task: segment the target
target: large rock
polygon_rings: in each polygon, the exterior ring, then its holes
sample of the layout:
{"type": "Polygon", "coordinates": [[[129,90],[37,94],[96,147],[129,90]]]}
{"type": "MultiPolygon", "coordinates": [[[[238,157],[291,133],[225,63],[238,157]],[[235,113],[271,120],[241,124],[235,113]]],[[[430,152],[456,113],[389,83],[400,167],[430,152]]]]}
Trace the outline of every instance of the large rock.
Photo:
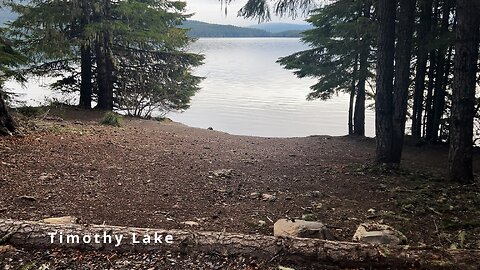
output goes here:
{"type": "Polygon", "coordinates": [[[274,225],[274,236],[288,237],[311,238],[315,238],[327,240],[332,240],[333,238],[325,225],[319,222],[315,222],[302,220],[295,220],[279,219],[274,225]]]}
{"type": "Polygon", "coordinates": [[[60,217],[43,219],[42,221],[43,223],[52,224],[75,224],[78,222],[78,218],[73,216],[63,216],[65,217],[60,217]]]}
{"type": "Polygon", "coordinates": [[[396,230],[390,226],[382,224],[370,223],[364,223],[359,226],[355,234],[353,237],[353,241],[372,244],[385,245],[403,245],[407,243],[407,239],[400,231],[396,230]]]}

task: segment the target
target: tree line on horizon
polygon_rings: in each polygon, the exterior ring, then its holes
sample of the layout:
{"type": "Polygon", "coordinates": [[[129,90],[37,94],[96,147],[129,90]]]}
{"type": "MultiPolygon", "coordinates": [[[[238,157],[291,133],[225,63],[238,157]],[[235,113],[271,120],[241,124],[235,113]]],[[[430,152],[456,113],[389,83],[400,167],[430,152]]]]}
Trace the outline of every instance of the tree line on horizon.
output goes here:
{"type": "MultiPolygon", "coordinates": [[[[299,77],[312,77],[318,79],[307,99],[328,99],[338,92],[350,93],[348,124],[349,134],[365,136],[365,102],[368,97],[373,98],[376,117],[376,162],[380,164],[395,165],[401,162],[404,140],[408,130],[418,143],[449,143],[449,179],[468,184],[474,181],[472,155],[474,143],[474,123],[480,124],[480,98],[476,98],[476,90],[479,86],[478,60],[480,37],[480,1],[476,0],[337,0],[333,1],[295,0],[248,0],[238,14],[248,18],[255,18],[261,21],[270,19],[272,14],[294,17],[299,16],[298,12],[309,12],[308,20],[315,28],[304,32],[303,41],[310,45],[309,49],[281,58],[278,62],[287,69],[292,70],[299,77]]],[[[226,5],[233,0],[223,0],[226,5]]]]}
{"type": "MultiPolygon", "coordinates": [[[[33,0],[25,2],[3,1],[2,6],[7,7],[19,16],[1,29],[1,38],[0,65],[9,72],[2,72],[0,79],[0,86],[15,73],[17,77],[46,76],[56,79],[51,88],[66,93],[78,93],[79,107],[90,110],[94,104],[100,110],[122,110],[133,116],[149,116],[155,111],[179,110],[188,108],[190,99],[198,89],[198,85],[202,78],[192,75],[192,68],[201,64],[204,56],[187,52],[185,48],[194,40],[187,36],[187,31],[178,27],[189,17],[185,13],[185,2],[156,0],[127,0],[123,1],[101,0],[88,1],[84,0],[67,1],[63,0],[33,0]],[[13,52],[23,57],[22,62],[9,60],[13,52]]],[[[11,133],[15,130],[11,127],[5,128],[2,121],[2,133],[11,133]]],[[[3,105],[6,93],[1,93],[3,105]]],[[[6,115],[2,104],[2,118],[6,115]]]]}
{"type": "Polygon", "coordinates": [[[301,35],[302,30],[287,30],[273,33],[265,30],[247,27],[242,27],[231,25],[227,25],[213,24],[199,21],[191,20],[187,20],[179,27],[183,28],[188,29],[188,36],[193,38],[218,37],[222,38],[235,37],[294,37],[298,38],[302,36],[301,35]]]}

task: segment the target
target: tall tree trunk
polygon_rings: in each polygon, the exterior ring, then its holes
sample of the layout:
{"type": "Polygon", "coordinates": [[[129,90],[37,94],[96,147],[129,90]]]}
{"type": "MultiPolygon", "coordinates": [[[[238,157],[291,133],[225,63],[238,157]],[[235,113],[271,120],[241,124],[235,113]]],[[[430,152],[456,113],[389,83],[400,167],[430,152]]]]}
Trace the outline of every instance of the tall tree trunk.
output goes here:
{"type": "MultiPolygon", "coordinates": [[[[368,40],[365,36],[362,40],[360,55],[359,60],[358,80],[357,89],[357,94],[355,106],[354,127],[354,134],[360,136],[365,136],[365,110],[366,88],[366,83],[368,75],[368,60],[370,53],[370,45],[367,40],[368,40]]],[[[368,19],[371,15],[371,8],[372,4],[371,1],[367,1],[363,8],[363,16],[368,19]]]]}
{"type": "Polygon", "coordinates": [[[15,122],[11,116],[6,105],[4,98],[4,93],[0,91],[0,136],[12,135],[16,130],[16,126],[15,122]]]}
{"type": "Polygon", "coordinates": [[[436,63],[437,55],[434,49],[430,54],[430,62],[428,74],[428,80],[429,78],[427,89],[427,94],[425,106],[425,115],[424,126],[425,130],[424,132],[426,141],[430,141],[432,137],[432,127],[431,123],[433,122],[433,104],[432,106],[433,100],[433,90],[435,85],[436,63]]]}
{"type": "MultiPolygon", "coordinates": [[[[113,72],[114,72],[111,34],[108,29],[104,29],[97,39],[96,47],[97,61],[97,69],[98,91],[98,100],[97,109],[108,110],[113,110],[113,93],[114,83],[113,72]]],[[[110,20],[111,16],[111,5],[110,0],[103,0],[103,14],[99,15],[102,16],[104,21],[110,20]]]]}
{"type": "MultiPolygon", "coordinates": [[[[427,141],[431,141],[433,131],[432,126],[434,113],[433,110],[433,90],[435,86],[435,80],[437,65],[437,60],[438,50],[434,49],[430,51],[429,59],[430,65],[429,64],[428,78],[429,80],[427,88],[427,95],[425,107],[425,117],[424,126],[425,130],[424,134],[427,141]]],[[[430,41],[436,39],[438,34],[438,29],[437,29],[439,13],[439,0],[434,0],[433,9],[432,21],[430,35],[429,37],[430,41]]]]}
{"type": "MultiPolygon", "coordinates": [[[[444,113],[445,101],[445,97],[446,93],[443,85],[444,81],[444,75],[446,67],[446,58],[448,46],[442,46],[438,51],[438,55],[435,84],[433,103],[433,118],[431,123],[431,132],[432,130],[430,141],[434,143],[438,142],[438,139],[441,119],[444,113]]],[[[440,38],[447,34],[449,25],[450,13],[452,4],[450,0],[445,0],[443,4],[443,11],[441,27],[439,35],[440,38]]]]}
{"type": "MultiPolygon", "coordinates": [[[[452,69],[452,64],[453,52],[454,46],[450,46],[448,50],[448,55],[446,59],[445,72],[444,71],[443,81],[442,86],[443,84],[443,90],[442,90],[445,94],[446,96],[448,86],[449,84],[449,79],[452,69]]],[[[449,143],[449,132],[448,132],[445,127],[444,129],[440,129],[440,137],[447,135],[447,143],[449,143]]],[[[441,123],[440,126],[444,126],[448,123],[441,123]]],[[[447,96],[444,97],[447,98],[447,96]]]]}
{"type": "Polygon", "coordinates": [[[393,88],[395,43],[395,27],[396,1],[388,0],[378,0],[378,17],[379,25],[377,39],[377,68],[376,72],[377,76],[376,81],[376,163],[385,163],[389,164],[393,162],[392,155],[393,124],[392,121],[393,110],[392,106],[393,88]]]}
{"type": "Polygon", "coordinates": [[[80,30],[83,31],[82,36],[84,44],[80,45],[81,59],[81,79],[80,94],[79,107],[87,109],[91,109],[92,97],[93,92],[92,77],[92,50],[90,44],[87,43],[88,38],[86,34],[86,28],[91,19],[92,13],[92,9],[90,2],[86,0],[80,1],[80,6],[82,11],[82,15],[80,21],[80,30]]]}
{"type": "Polygon", "coordinates": [[[452,108],[450,145],[448,170],[449,168],[449,178],[453,181],[464,183],[469,183],[474,181],[472,165],[473,135],[473,127],[475,96],[478,54],[480,38],[479,27],[480,29],[480,5],[479,1],[465,0],[457,0],[457,10],[456,45],[455,54],[452,108]]]}
{"type": "Polygon", "coordinates": [[[91,49],[89,45],[81,45],[81,80],[80,95],[80,99],[79,106],[86,109],[91,109],[92,97],[92,62],[91,49]]]}
{"type": "Polygon", "coordinates": [[[416,0],[400,0],[400,5],[398,31],[398,40],[396,50],[395,73],[395,80],[393,98],[393,130],[392,153],[392,159],[393,163],[400,163],[402,154],[405,131],[408,95],[410,82],[410,66],[415,17],[416,0]]]}
{"type": "MultiPolygon", "coordinates": [[[[354,133],[354,129],[357,129],[354,126],[353,120],[354,116],[354,102],[356,90],[357,77],[358,69],[358,54],[355,58],[355,60],[351,85],[350,97],[349,104],[349,135],[353,135],[354,133]]],[[[355,110],[355,117],[357,113],[355,110]]]]}
{"type": "Polygon", "coordinates": [[[412,127],[412,134],[415,138],[420,139],[422,135],[422,125],[423,107],[425,87],[425,81],[427,69],[428,53],[427,43],[428,41],[428,34],[431,28],[431,21],[433,0],[424,0],[420,2],[421,11],[420,22],[418,29],[418,34],[417,45],[418,49],[417,54],[417,62],[415,80],[415,85],[413,106],[412,127]]]}

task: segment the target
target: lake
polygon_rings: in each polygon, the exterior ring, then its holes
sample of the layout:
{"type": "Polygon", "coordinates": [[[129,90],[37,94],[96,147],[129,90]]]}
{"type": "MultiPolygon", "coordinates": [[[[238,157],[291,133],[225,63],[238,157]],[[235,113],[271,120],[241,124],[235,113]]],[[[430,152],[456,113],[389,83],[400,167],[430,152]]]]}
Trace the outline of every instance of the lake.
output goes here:
{"type": "MultiPolygon", "coordinates": [[[[211,38],[198,40],[190,50],[205,54],[205,64],[197,69],[195,73],[206,78],[201,84],[201,91],[192,99],[191,108],[183,113],[171,113],[167,115],[172,119],[190,126],[205,128],[211,127],[217,130],[239,135],[249,135],[267,137],[294,137],[314,135],[332,135],[336,136],[348,134],[348,107],[349,97],[345,94],[341,94],[328,101],[307,101],[306,96],[310,91],[309,87],[316,82],[312,79],[299,79],[290,71],[284,69],[275,61],[280,57],[309,48],[298,39],[294,38],[211,38]]],[[[374,137],[374,111],[366,110],[366,135],[374,137]]]]}
{"type": "MultiPolygon", "coordinates": [[[[285,70],[275,61],[279,58],[309,48],[297,38],[211,38],[199,40],[191,46],[191,50],[205,55],[205,64],[195,70],[196,74],[206,78],[201,84],[201,90],[192,99],[191,108],[182,113],[169,113],[167,116],[174,120],[193,127],[206,128],[210,127],[230,134],[269,137],[300,137],[312,135],[327,135],[340,136],[348,133],[347,123],[349,95],[341,94],[327,101],[305,101],[310,89],[308,88],[316,82],[312,79],[297,79],[291,71],[285,70]]],[[[23,89],[13,82],[6,85],[22,95],[21,99],[32,105],[44,102],[45,96],[52,95],[51,91],[39,86],[49,81],[35,81],[31,80],[23,89]]],[[[374,111],[366,110],[366,135],[374,137],[374,111]]]]}

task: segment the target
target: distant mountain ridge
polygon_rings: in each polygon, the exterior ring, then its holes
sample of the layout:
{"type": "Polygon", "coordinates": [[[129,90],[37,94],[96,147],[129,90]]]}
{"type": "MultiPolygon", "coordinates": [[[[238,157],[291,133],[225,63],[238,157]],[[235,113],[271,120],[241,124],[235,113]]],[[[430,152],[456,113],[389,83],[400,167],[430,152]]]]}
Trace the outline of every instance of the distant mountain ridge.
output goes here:
{"type": "Polygon", "coordinates": [[[181,27],[186,29],[190,29],[188,36],[197,38],[204,37],[301,37],[301,32],[303,32],[305,28],[301,29],[295,29],[289,28],[284,26],[285,31],[281,31],[273,33],[262,29],[258,29],[249,27],[242,27],[230,25],[226,25],[212,24],[198,21],[190,20],[186,20],[181,27]]]}

